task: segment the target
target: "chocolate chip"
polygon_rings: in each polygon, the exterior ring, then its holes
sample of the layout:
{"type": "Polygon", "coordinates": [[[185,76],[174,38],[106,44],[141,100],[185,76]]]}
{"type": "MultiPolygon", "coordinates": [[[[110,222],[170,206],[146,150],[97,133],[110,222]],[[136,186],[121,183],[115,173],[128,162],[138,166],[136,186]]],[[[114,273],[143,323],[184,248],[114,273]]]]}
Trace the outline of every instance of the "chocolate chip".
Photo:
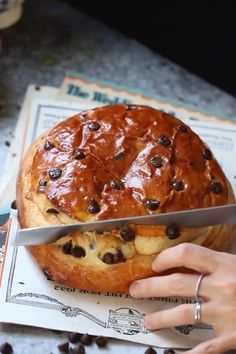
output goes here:
{"type": "Polygon", "coordinates": [[[128,227],[129,226],[125,226],[121,229],[120,233],[121,237],[126,241],[133,241],[135,238],[135,234],[132,228],[128,227]]]}
{"type": "Polygon", "coordinates": [[[17,203],[15,199],[14,201],[12,201],[11,205],[11,209],[17,210],[17,203]]]}
{"type": "Polygon", "coordinates": [[[80,342],[85,345],[89,345],[91,344],[93,340],[93,336],[88,334],[83,334],[80,339],[80,342]]]}
{"type": "Polygon", "coordinates": [[[180,125],[176,127],[177,129],[178,130],[184,133],[187,133],[188,132],[188,128],[187,127],[183,125],[180,125]]]}
{"type": "Polygon", "coordinates": [[[75,157],[73,157],[77,160],[80,160],[86,158],[86,156],[85,152],[81,151],[82,150],[77,150],[75,154],[75,157]]]}
{"type": "Polygon", "coordinates": [[[157,352],[153,347],[149,347],[149,348],[145,350],[144,354],[157,354],[157,352]]]}
{"type": "Polygon", "coordinates": [[[147,199],[145,202],[145,206],[150,210],[157,210],[159,208],[160,204],[160,202],[158,200],[154,199],[147,199]]]}
{"type": "Polygon", "coordinates": [[[11,344],[7,342],[3,343],[0,345],[0,353],[5,354],[9,354],[13,353],[13,349],[11,344]]]}
{"type": "Polygon", "coordinates": [[[47,181],[43,180],[39,181],[39,182],[38,186],[40,190],[45,188],[47,184],[47,181]]]}
{"type": "Polygon", "coordinates": [[[168,136],[162,135],[161,136],[157,138],[157,142],[162,145],[166,147],[170,146],[171,144],[171,140],[168,136]]]}
{"type": "Polygon", "coordinates": [[[157,156],[153,156],[150,160],[151,164],[155,167],[158,168],[162,167],[163,163],[163,162],[162,158],[161,158],[157,156]]]}
{"type": "Polygon", "coordinates": [[[11,143],[9,141],[5,141],[5,145],[9,147],[10,147],[11,143]]]}
{"type": "Polygon", "coordinates": [[[74,246],[71,251],[72,256],[79,258],[84,257],[85,257],[86,253],[84,249],[82,247],[78,246],[74,246]]]}
{"type": "Polygon", "coordinates": [[[79,342],[80,338],[82,335],[82,334],[76,332],[72,332],[68,334],[68,338],[69,342],[73,343],[74,344],[79,342]]]}
{"type": "Polygon", "coordinates": [[[69,353],[69,342],[65,342],[60,344],[56,347],[60,350],[58,351],[60,351],[64,353],[69,353]]]}
{"type": "Polygon", "coordinates": [[[95,199],[91,199],[90,203],[87,210],[92,214],[96,214],[96,213],[100,212],[100,207],[98,203],[95,199]]]}
{"type": "Polygon", "coordinates": [[[170,240],[172,240],[178,238],[180,235],[180,230],[179,226],[175,223],[171,223],[170,225],[166,227],[166,234],[170,240]]]}
{"type": "Polygon", "coordinates": [[[125,155],[126,155],[124,151],[117,153],[114,157],[115,160],[120,160],[124,159],[125,155]]]}
{"type": "Polygon", "coordinates": [[[216,181],[215,181],[211,183],[210,187],[211,191],[215,194],[222,194],[223,192],[223,188],[220,182],[216,181]]]}
{"type": "Polygon", "coordinates": [[[51,180],[55,180],[59,178],[61,176],[62,172],[63,171],[59,168],[53,168],[49,169],[49,176],[51,180]]]}
{"type": "Polygon", "coordinates": [[[100,123],[99,123],[96,121],[91,121],[93,122],[89,122],[88,125],[88,129],[91,131],[97,131],[99,130],[101,126],[100,123]]]}
{"type": "Polygon", "coordinates": [[[122,190],[124,187],[124,183],[121,181],[117,179],[113,180],[111,182],[111,187],[114,189],[118,190],[122,190]]]}
{"type": "Polygon", "coordinates": [[[211,151],[207,148],[204,148],[201,153],[202,153],[203,157],[207,160],[211,160],[212,159],[212,155],[211,151]]]}
{"type": "Polygon", "coordinates": [[[47,139],[44,144],[44,149],[46,150],[50,150],[55,147],[55,145],[49,141],[47,139]]]}
{"type": "Polygon", "coordinates": [[[108,252],[109,253],[104,254],[102,261],[107,264],[113,264],[114,262],[114,255],[112,253],[108,252]]]}
{"type": "Polygon", "coordinates": [[[166,348],[163,353],[164,354],[175,354],[175,350],[171,348],[166,348]]]}
{"type": "Polygon", "coordinates": [[[62,246],[62,250],[64,254],[71,254],[72,246],[72,242],[70,239],[70,241],[66,243],[62,246]]]}
{"type": "Polygon", "coordinates": [[[172,186],[176,191],[180,191],[184,190],[184,185],[182,181],[180,180],[176,180],[172,182],[172,186]]]}
{"type": "Polygon", "coordinates": [[[123,253],[122,254],[121,250],[118,250],[116,254],[115,252],[113,259],[115,264],[116,263],[120,263],[125,261],[125,259],[123,253]]]}
{"type": "Polygon", "coordinates": [[[73,349],[73,354],[85,354],[85,349],[83,344],[77,344],[73,349]]]}
{"type": "Polygon", "coordinates": [[[139,108],[137,106],[127,105],[126,111],[127,110],[128,111],[132,110],[136,110],[139,108]]]}
{"type": "Polygon", "coordinates": [[[47,213],[55,214],[59,214],[59,213],[56,209],[50,208],[48,210],[47,208],[47,213]]]}
{"type": "Polygon", "coordinates": [[[102,336],[98,336],[97,338],[96,336],[95,342],[98,347],[102,348],[106,346],[107,346],[108,340],[106,337],[102,336]]]}

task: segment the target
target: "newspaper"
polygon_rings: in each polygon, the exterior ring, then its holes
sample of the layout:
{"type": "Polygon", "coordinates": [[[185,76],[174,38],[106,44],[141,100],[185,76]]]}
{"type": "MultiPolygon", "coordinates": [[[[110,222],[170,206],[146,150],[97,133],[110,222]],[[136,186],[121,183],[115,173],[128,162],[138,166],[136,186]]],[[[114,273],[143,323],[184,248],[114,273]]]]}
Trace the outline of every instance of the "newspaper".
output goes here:
{"type": "MultiPolygon", "coordinates": [[[[17,226],[16,214],[13,210],[9,221],[10,202],[15,198],[15,184],[18,167],[22,156],[35,138],[43,132],[62,120],[82,110],[105,104],[120,103],[137,103],[150,105],[170,113],[183,120],[192,127],[212,149],[229,179],[236,196],[236,165],[232,164],[236,155],[236,131],[235,118],[223,120],[219,117],[179,103],[174,103],[159,97],[153,97],[109,84],[96,81],[75,73],[70,73],[65,79],[60,89],[42,87],[41,93],[35,93],[35,87],[29,87],[16,129],[15,138],[8,156],[0,186],[0,225],[6,223],[0,229],[0,321],[31,325],[53,329],[86,332],[93,334],[99,334],[131,341],[166,347],[184,348],[191,347],[211,336],[212,332],[207,327],[193,328],[186,326],[177,330],[167,330],[150,333],[145,328],[143,324],[143,315],[148,312],[173,306],[179,303],[194,301],[192,299],[160,298],[141,300],[135,300],[123,295],[108,293],[104,294],[90,292],[63,286],[45,278],[33,261],[25,248],[12,246],[16,232],[17,226]],[[41,100],[31,100],[37,97],[41,100]],[[6,235],[8,235],[7,241],[5,246],[6,235]]],[[[230,252],[236,254],[236,242],[231,245],[230,252]]],[[[133,344],[131,352],[137,345],[133,344]]]]}
{"type": "MultiPolygon", "coordinates": [[[[25,248],[13,246],[17,228],[16,214],[13,210],[8,227],[9,236],[6,247],[3,270],[0,277],[0,322],[10,322],[60,330],[85,332],[128,340],[137,343],[143,343],[163,347],[186,348],[194,346],[210,337],[212,333],[210,329],[205,327],[195,328],[188,326],[179,329],[165,330],[150,332],[144,327],[143,318],[145,313],[171,307],[184,302],[192,302],[194,299],[176,298],[155,298],[140,300],[131,299],[128,295],[109,293],[99,293],[70,288],[46,279],[38,268],[25,248]]],[[[192,127],[212,149],[229,179],[236,195],[236,166],[232,163],[236,155],[236,126],[225,122],[205,120],[193,120],[191,116],[186,116],[183,120],[192,127]]],[[[33,101],[30,108],[28,122],[25,131],[23,152],[27,149],[35,138],[61,120],[91,106],[64,102],[45,100],[33,101]]],[[[231,252],[236,253],[236,244],[232,245],[231,252]]]]}
{"type": "Polygon", "coordinates": [[[69,102],[88,103],[94,106],[101,106],[103,105],[125,103],[123,104],[133,103],[149,105],[155,108],[163,110],[182,119],[187,118],[194,120],[208,120],[213,121],[222,120],[227,121],[232,124],[236,124],[236,117],[228,117],[220,115],[215,115],[210,112],[202,110],[201,111],[195,107],[182,102],[175,101],[156,95],[155,96],[139,90],[134,90],[109,83],[105,81],[95,79],[74,71],[70,71],[66,76],[58,92],[57,99],[69,102]]]}

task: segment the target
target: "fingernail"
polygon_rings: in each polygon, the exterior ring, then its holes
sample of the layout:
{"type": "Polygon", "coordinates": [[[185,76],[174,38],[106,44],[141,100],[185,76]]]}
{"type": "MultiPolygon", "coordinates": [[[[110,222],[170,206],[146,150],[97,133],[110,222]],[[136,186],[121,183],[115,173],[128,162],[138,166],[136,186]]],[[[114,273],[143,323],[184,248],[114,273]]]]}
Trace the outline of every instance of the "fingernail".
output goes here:
{"type": "Polygon", "coordinates": [[[153,271],[157,271],[158,267],[157,269],[157,264],[156,259],[152,264],[152,269],[153,271]]]}
{"type": "Polygon", "coordinates": [[[132,283],[129,289],[129,292],[132,297],[136,296],[137,295],[138,295],[139,288],[140,288],[139,284],[135,282],[136,283],[132,283]]]}
{"type": "Polygon", "coordinates": [[[150,316],[146,315],[144,318],[144,325],[147,329],[151,330],[152,329],[150,316]]]}

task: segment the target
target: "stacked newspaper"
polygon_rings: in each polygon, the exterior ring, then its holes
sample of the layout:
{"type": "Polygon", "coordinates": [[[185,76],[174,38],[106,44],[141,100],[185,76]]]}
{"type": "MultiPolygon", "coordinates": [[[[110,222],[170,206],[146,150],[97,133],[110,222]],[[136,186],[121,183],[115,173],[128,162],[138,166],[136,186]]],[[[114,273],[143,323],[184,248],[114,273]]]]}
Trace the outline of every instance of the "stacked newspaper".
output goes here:
{"type": "MultiPolygon", "coordinates": [[[[166,298],[155,298],[143,300],[135,300],[126,295],[107,293],[97,293],[66,287],[46,279],[36,266],[25,248],[13,246],[17,230],[17,220],[16,213],[13,209],[9,218],[11,202],[15,199],[15,186],[17,174],[21,159],[28,148],[38,136],[62,120],[83,110],[109,104],[126,103],[135,103],[147,105],[166,111],[181,119],[191,127],[210,146],[230,181],[236,196],[236,164],[232,164],[236,155],[236,123],[232,120],[223,119],[206,112],[201,112],[193,107],[184,106],[177,102],[171,102],[158,97],[148,96],[141,92],[135,92],[126,88],[115,86],[109,83],[94,80],[77,73],[72,72],[66,76],[60,88],[41,86],[29,86],[19,117],[12,143],[1,174],[0,185],[0,238],[0,322],[11,322],[61,330],[84,332],[103,335],[161,347],[189,348],[212,336],[211,330],[205,326],[194,328],[187,326],[183,328],[153,332],[148,332],[143,324],[143,315],[148,312],[173,306],[179,303],[193,302],[193,299],[166,298]],[[83,317],[83,322],[79,321],[78,317],[83,317]],[[33,281],[37,277],[37,284],[33,281]]],[[[236,244],[232,244],[231,252],[236,253],[236,244]]]]}

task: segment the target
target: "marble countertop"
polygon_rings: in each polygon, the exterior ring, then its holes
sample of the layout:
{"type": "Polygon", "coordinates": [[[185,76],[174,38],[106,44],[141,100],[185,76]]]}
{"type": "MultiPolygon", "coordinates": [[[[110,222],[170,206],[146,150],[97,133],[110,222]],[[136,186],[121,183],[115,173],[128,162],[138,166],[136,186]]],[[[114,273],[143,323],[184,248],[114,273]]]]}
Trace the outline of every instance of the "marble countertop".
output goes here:
{"type": "MultiPolygon", "coordinates": [[[[116,84],[159,95],[194,105],[219,114],[231,116],[236,116],[236,99],[190,73],[135,41],[113,30],[82,13],[63,2],[56,0],[46,1],[26,0],[23,16],[18,24],[1,32],[3,46],[0,59],[0,148],[5,154],[8,148],[4,143],[11,140],[11,135],[14,130],[18,114],[28,84],[37,84],[59,86],[67,70],[73,69],[96,78],[106,80],[116,84]]],[[[57,344],[66,338],[66,334],[55,334],[48,330],[30,328],[14,325],[0,325],[0,344],[5,341],[11,342],[15,349],[15,353],[57,353],[57,344]]],[[[118,347],[114,343],[109,345],[113,353],[123,352],[128,344],[123,344],[118,347]]],[[[140,346],[135,349],[135,353],[143,353],[145,346],[140,346]]],[[[86,353],[97,353],[97,348],[89,348],[86,353]]],[[[108,348],[105,352],[111,352],[108,348]]]]}

